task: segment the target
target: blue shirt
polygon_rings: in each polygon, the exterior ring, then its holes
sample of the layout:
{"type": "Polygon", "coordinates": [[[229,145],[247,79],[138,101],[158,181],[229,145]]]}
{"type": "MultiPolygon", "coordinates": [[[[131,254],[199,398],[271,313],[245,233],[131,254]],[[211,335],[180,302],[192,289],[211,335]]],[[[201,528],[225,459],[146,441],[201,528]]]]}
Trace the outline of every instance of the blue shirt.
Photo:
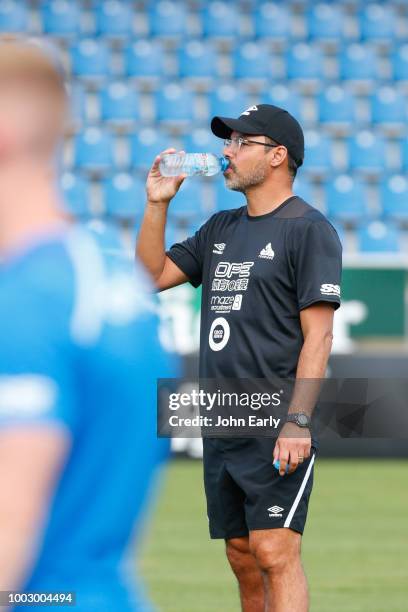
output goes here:
{"type": "Polygon", "coordinates": [[[124,257],[103,255],[94,237],[84,229],[73,227],[62,234],[27,247],[26,251],[2,263],[0,271],[0,429],[11,425],[33,423],[63,427],[69,432],[72,445],[52,502],[40,551],[32,574],[23,591],[74,590],[77,597],[76,612],[150,610],[135,589],[129,585],[122,564],[135,521],[141,514],[153,471],[168,452],[167,442],[156,438],[156,377],[170,375],[169,357],[164,354],[159,342],[154,299],[144,272],[124,257]]]}

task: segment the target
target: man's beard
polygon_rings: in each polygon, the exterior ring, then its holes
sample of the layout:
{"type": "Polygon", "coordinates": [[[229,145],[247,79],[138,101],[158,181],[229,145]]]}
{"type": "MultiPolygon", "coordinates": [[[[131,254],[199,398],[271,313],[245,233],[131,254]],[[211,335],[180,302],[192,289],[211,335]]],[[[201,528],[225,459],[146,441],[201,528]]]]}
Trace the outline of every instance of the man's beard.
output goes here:
{"type": "Polygon", "coordinates": [[[226,185],[229,189],[240,192],[245,193],[248,188],[256,186],[264,182],[267,174],[267,164],[262,161],[256,166],[248,173],[244,176],[237,174],[233,167],[234,174],[226,177],[226,185]]]}

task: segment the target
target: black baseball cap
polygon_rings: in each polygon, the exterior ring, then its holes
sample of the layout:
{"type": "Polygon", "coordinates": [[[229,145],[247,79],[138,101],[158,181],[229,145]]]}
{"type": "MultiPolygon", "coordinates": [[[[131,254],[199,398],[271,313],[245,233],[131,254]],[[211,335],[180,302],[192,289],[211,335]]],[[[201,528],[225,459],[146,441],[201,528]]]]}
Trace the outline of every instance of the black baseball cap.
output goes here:
{"type": "Polygon", "coordinates": [[[269,137],[278,143],[286,147],[290,155],[298,167],[302,165],[304,157],[304,138],[303,131],[298,121],[287,111],[277,106],[266,104],[258,104],[250,107],[241,114],[237,119],[217,116],[212,119],[211,124],[211,130],[217,137],[225,139],[231,136],[232,131],[236,131],[244,134],[253,135],[263,135],[269,137]]]}

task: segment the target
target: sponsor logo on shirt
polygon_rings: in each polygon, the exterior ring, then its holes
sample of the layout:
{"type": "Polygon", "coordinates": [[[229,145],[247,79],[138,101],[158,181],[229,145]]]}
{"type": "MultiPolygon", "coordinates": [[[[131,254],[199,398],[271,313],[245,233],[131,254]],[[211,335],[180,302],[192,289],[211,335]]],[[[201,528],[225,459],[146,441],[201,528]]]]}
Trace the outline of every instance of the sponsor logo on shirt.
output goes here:
{"type": "Polygon", "coordinates": [[[340,286],[336,284],[335,284],[326,283],[321,285],[320,290],[321,294],[325,296],[331,296],[340,297],[340,286]]]}
{"type": "Polygon", "coordinates": [[[241,309],[243,294],[238,294],[234,296],[230,295],[222,296],[211,296],[211,310],[218,312],[228,313],[232,310],[239,310],[241,309]]]}
{"type": "Polygon", "coordinates": [[[214,247],[212,252],[215,254],[222,255],[224,250],[226,246],[226,243],[214,243],[214,247]]]}
{"type": "Polygon", "coordinates": [[[264,259],[273,260],[275,254],[272,248],[271,243],[268,243],[260,252],[258,257],[264,259]]]}
{"type": "Polygon", "coordinates": [[[275,518],[282,517],[282,511],[285,509],[277,505],[271,506],[273,507],[268,508],[269,516],[271,518],[275,518]]]}
{"type": "Polygon", "coordinates": [[[227,345],[230,335],[230,328],[227,320],[222,317],[217,317],[213,322],[210,329],[209,338],[209,345],[212,350],[217,352],[223,349],[227,345]]]}
{"type": "Polygon", "coordinates": [[[244,262],[235,263],[227,262],[219,262],[215,271],[215,277],[212,282],[212,291],[246,291],[248,287],[249,278],[253,264],[254,266],[254,261],[248,261],[244,262]]]}

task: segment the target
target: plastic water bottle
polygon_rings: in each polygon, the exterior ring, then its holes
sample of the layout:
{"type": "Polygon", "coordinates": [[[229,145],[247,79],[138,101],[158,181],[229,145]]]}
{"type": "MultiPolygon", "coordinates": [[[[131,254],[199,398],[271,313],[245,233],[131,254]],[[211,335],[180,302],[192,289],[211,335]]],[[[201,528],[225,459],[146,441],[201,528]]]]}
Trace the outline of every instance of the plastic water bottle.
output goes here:
{"type": "Polygon", "coordinates": [[[159,168],[162,175],[166,177],[177,176],[183,174],[190,176],[198,175],[205,176],[211,176],[224,171],[229,167],[229,160],[223,156],[219,157],[212,153],[192,153],[184,154],[174,153],[163,155],[159,164],[159,168]]]}

